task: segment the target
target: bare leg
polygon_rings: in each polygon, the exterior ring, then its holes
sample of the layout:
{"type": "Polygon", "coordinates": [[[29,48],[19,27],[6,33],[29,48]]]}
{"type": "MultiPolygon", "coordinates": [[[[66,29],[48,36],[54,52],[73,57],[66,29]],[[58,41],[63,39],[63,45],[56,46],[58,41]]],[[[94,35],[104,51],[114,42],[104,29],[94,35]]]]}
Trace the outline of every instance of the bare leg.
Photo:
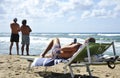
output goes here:
{"type": "Polygon", "coordinates": [[[12,50],[13,42],[11,42],[10,46],[10,50],[9,55],[12,55],[11,50],[12,50]]]}
{"type": "Polygon", "coordinates": [[[52,48],[53,44],[53,40],[51,40],[51,41],[48,45],[44,52],[43,51],[42,57],[44,57],[47,52],[52,48]]]}
{"type": "MultiPolygon", "coordinates": [[[[58,38],[55,38],[54,41],[54,45],[59,44],[60,45],[60,42],[58,38]]],[[[62,46],[60,46],[60,47],[61,47],[62,46]]]]}
{"type": "Polygon", "coordinates": [[[29,43],[28,45],[27,43],[26,48],[27,55],[29,55],[29,43]]]}
{"type": "Polygon", "coordinates": [[[25,54],[23,53],[24,51],[24,46],[25,46],[23,43],[21,48],[22,54],[21,55],[25,54]]]}
{"type": "Polygon", "coordinates": [[[17,51],[17,55],[19,55],[19,44],[18,43],[20,42],[16,42],[17,51]]]}
{"type": "Polygon", "coordinates": [[[54,46],[52,45],[59,44],[60,44],[59,40],[60,39],[56,38],[52,40],[51,41],[45,50],[42,55],[43,58],[47,52],[54,46]]]}

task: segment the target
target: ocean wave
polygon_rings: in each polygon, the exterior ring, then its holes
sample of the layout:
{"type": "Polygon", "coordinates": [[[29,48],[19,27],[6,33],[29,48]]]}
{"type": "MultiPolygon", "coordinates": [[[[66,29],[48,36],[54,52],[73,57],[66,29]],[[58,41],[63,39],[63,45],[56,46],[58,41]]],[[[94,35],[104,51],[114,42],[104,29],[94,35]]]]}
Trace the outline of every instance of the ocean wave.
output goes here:
{"type": "MultiPolygon", "coordinates": [[[[46,35],[42,34],[41,36],[41,33],[34,33],[36,34],[31,34],[30,37],[30,54],[39,54],[39,53],[44,51],[46,47],[49,43],[52,38],[54,37],[58,37],[60,40],[61,46],[63,46],[72,42],[73,42],[73,39],[76,38],[77,38],[77,41],[81,43],[85,43],[84,42],[87,36],[88,37],[92,35],[92,37],[95,37],[96,41],[100,43],[106,43],[110,42],[115,41],[115,44],[116,52],[119,52],[120,50],[120,39],[119,41],[120,37],[120,34],[81,34],[77,33],[79,34],[69,33],[65,33],[55,34],[57,33],[53,34],[55,33],[51,34],[44,34],[46,35]]],[[[0,53],[1,51],[0,55],[3,51],[3,55],[6,51],[6,54],[9,50],[9,46],[8,46],[10,43],[10,36],[7,35],[9,34],[5,34],[1,36],[0,34],[0,46],[3,46],[1,47],[0,48],[0,53]]],[[[14,43],[13,51],[14,55],[16,52],[15,45],[14,43]]],[[[112,46],[111,49],[108,50],[108,53],[112,52],[112,46]]],[[[20,44],[18,45],[21,45],[21,35],[20,38],[20,44]]]]}
{"type": "Polygon", "coordinates": [[[71,34],[73,33],[67,35],[72,36],[86,36],[95,35],[97,34],[89,34],[77,33],[75,33],[71,34]]]}
{"type": "Polygon", "coordinates": [[[120,34],[96,34],[99,36],[120,36],[120,34]]]}
{"type": "Polygon", "coordinates": [[[45,36],[48,35],[61,35],[59,34],[40,34],[45,36]]]}
{"type": "Polygon", "coordinates": [[[0,42],[10,42],[10,38],[8,37],[0,37],[0,42]]]}

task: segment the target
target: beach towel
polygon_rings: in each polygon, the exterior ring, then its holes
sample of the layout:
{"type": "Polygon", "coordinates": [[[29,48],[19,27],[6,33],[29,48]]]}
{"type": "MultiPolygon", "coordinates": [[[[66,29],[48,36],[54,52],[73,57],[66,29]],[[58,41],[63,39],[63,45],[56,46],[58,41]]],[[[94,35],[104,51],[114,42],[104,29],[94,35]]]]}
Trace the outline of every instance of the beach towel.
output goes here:
{"type": "Polygon", "coordinates": [[[31,63],[31,67],[36,66],[52,66],[58,64],[58,63],[68,61],[64,59],[59,59],[47,58],[35,58],[32,64],[31,63]]]}

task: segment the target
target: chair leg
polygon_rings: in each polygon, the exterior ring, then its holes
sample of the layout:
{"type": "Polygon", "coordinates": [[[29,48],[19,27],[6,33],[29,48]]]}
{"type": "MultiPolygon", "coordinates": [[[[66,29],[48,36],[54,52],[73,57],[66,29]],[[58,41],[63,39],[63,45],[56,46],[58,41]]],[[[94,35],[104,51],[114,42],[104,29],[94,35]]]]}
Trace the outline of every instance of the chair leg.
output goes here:
{"type": "Polygon", "coordinates": [[[86,65],[87,71],[89,74],[90,78],[92,78],[91,69],[90,71],[89,65],[86,65]]]}
{"type": "Polygon", "coordinates": [[[45,66],[45,73],[47,70],[47,66],[45,66]]]}
{"type": "Polygon", "coordinates": [[[64,71],[64,74],[66,74],[67,70],[67,68],[63,67],[64,71]]]}
{"type": "Polygon", "coordinates": [[[74,78],[74,76],[73,71],[71,66],[69,66],[70,71],[71,75],[72,78],[74,78]]]}
{"type": "Polygon", "coordinates": [[[28,62],[30,62],[27,69],[27,73],[28,73],[31,67],[32,62],[30,61],[28,62]]]}

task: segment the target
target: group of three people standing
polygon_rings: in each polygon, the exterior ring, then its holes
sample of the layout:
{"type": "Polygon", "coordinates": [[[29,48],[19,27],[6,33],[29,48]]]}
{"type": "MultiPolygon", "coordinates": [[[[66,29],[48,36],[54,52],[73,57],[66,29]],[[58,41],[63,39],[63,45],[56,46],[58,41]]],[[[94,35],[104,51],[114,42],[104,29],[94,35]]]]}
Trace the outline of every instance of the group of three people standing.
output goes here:
{"type": "Polygon", "coordinates": [[[21,30],[22,36],[22,40],[21,45],[22,43],[21,52],[22,52],[21,55],[25,54],[24,53],[24,48],[26,45],[26,52],[27,54],[25,55],[29,55],[29,51],[30,37],[29,39],[30,32],[32,32],[31,28],[27,25],[27,20],[23,19],[25,20],[22,20],[22,24],[21,28],[20,26],[17,22],[17,18],[14,18],[13,21],[14,22],[10,24],[11,32],[10,43],[11,41],[10,48],[9,55],[13,55],[12,54],[11,50],[12,52],[13,43],[16,42],[17,55],[19,55],[19,33],[21,30]]]}

